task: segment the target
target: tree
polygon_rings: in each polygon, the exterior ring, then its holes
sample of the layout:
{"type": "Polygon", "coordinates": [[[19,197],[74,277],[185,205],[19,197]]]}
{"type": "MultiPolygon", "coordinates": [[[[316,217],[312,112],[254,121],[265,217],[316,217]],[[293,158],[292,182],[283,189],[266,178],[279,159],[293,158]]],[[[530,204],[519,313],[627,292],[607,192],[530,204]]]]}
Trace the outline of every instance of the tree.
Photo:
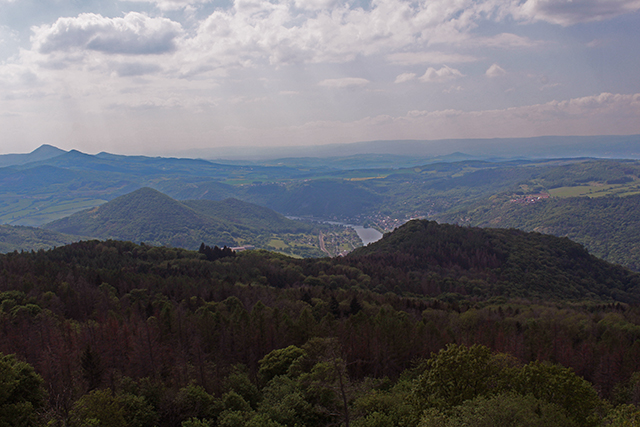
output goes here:
{"type": "Polygon", "coordinates": [[[125,419],[125,412],[123,408],[109,389],[94,390],[83,396],[75,403],[73,408],[70,413],[71,425],[79,427],[91,426],[110,427],[127,427],[127,423],[125,419]]]}
{"type": "Polygon", "coordinates": [[[88,392],[98,388],[102,384],[103,371],[99,354],[96,352],[88,345],[83,352],[80,359],[83,378],[87,381],[88,387],[88,392]]]}
{"type": "Polygon", "coordinates": [[[529,395],[525,396],[510,393],[487,397],[479,397],[465,402],[449,411],[444,411],[432,408],[425,412],[418,427],[455,427],[459,426],[476,427],[578,427],[576,423],[568,417],[565,411],[557,405],[546,402],[529,395]]]}
{"type": "Polygon", "coordinates": [[[25,362],[18,361],[14,355],[5,355],[0,352],[0,426],[13,426],[28,427],[37,425],[37,412],[44,405],[46,394],[42,386],[43,382],[42,378],[36,374],[32,366],[25,362]]]}
{"type": "Polygon", "coordinates": [[[445,408],[458,405],[465,401],[481,396],[488,395],[497,382],[497,376],[500,370],[497,364],[492,363],[492,354],[489,348],[478,345],[467,347],[459,345],[451,344],[427,361],[427,370],[419,379],[415,392],[416,399],[419,405],[445,408]]]}
{"type": "Polygon", "coordinates": [[[525,366],[517,372],[513,380],[514,390],[522,394],[530,394],[539,399],[556,404],[565,409],[568,415],[582,426],[597,425],[595,419],[596,411],[601,403],[595,390],[591,384],[574,373],[572,369],[554,364],[535,361],[525,366]]]}
{"type": "Polygon", "coordinates": [[[276,376],[286,374],[289,368],[295,360],[307,354],[305,351],[296,346],[292,345],[282,349],[277,349],[272,351],[259,361],[259,374],[261,379],[266,383],[276,376]]]}

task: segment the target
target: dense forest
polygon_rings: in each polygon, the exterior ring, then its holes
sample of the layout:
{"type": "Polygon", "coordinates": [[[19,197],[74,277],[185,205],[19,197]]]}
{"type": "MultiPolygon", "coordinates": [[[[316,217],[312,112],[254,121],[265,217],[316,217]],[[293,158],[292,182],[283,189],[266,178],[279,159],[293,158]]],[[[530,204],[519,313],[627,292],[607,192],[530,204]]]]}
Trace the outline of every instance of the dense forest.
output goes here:
{"type": "Polygon", "coordinates": [[[639,246],[640,238],[640,212],[638,208],[640,194],[624,197],[611,196],[594,198],[586,197],[552,198],[531,203],[518,203],[511,200],[497,199],[493,203],[462,211],[443,215],[442,219],[474,226],[516,228],[528,231],[535,231],[567,237],[588,247],[590,252],[609,261],[624,265],[640,272],[639,246]]]}
{"type": "Polygon", "coordinates": [[[200,252],[115,241],[83,241],[54,249],[0,255],[0,400],[0,425],[135,426],[461,426],[626,426],[640,420],[640,307],[637,300],[640,275],[597,259],[569,239],[511,230],[487,230],[414,220],[377,242],[341,258],[295,259],[266,251],[249,251],[236,254],[202,245],[200,252]]]}

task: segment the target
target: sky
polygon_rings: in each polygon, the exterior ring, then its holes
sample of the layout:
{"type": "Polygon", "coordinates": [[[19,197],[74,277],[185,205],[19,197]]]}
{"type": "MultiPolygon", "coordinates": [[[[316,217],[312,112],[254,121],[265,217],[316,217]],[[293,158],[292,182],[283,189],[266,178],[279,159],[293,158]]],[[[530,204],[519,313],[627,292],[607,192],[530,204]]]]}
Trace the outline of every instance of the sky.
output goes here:
{"type": "Polygon", "coordinates": [[[104,151],[122,154],[170,155],[200,149],[312,145],[375,140],[519,137],[550,135],[640,134],[640,0],[83,0],[0,0],[0,154],[29,152],[43,144],[92,153],[104,151]]]}

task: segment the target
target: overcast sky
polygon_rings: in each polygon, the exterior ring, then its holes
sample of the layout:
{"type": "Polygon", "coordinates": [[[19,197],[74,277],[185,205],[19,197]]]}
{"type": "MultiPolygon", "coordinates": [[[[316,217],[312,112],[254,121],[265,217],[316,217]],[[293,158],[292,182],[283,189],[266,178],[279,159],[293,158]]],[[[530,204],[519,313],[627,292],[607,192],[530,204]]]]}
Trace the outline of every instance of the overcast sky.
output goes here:
{"type": "Polygon", "coordinates": [[[135,0],[0,0],[0,153],[28,152],[45,143],[85,152],[166,155],[197,147],[305,145],[387,139],[421,139],[507,137],[554,135],[640,134],[640,0],[135,0]]]}

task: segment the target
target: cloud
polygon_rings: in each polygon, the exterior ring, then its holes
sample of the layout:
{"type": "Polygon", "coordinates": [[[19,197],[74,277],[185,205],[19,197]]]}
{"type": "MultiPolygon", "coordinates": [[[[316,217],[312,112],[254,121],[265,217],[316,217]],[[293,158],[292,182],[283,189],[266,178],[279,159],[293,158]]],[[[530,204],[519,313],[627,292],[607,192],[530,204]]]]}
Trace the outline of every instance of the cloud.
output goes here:
{"type": "Polygon", "coordinates": [[[414,73],[405,73],[398,75],[395,80],[395,83],[402,83],[410,81],[415,79],[416,78],[416,74],[414,73]]]}
{"type": "Polygon", "coordinates": [[[325,79],[318,83],[319,86],[323,86],[329,88],[359,87],[367,85],[370,83],[369,80],[362,78],[339,78],[337,79],[325,79]]]}
{"type": "Polygon", "coordinates": [[[463,74],[459,70],[451,68],[445,65],[438,70],[432,67],[429,67],[423,76],[418,79],[423,82],[428,82],[426,83],[434,82],[439,83],[444,82],[458,78],[463,77],[463,74]]]}
{"type": "Polygon", "coordinates": [[[0,46],[8,42],[9,41],[17,41],[19,38],[18,33],[10,28],[6,26],[2,25],[0,25],[0,46]]]}
{"type": "Polygon", "coordinates": [[[485,74],[486,76],[491,78],[498,77],[502,76],[506,74],[506,71],[501,67],[498,64],[494,63],[487,70],[485,74]]]}
{"type": "MultiPolygon", "coordinates": [[[[189,57],[209,62],[215,67],[224,65],[251,66],[266,60],[271,65],[303,63],[346,63],[358,58],[382,55],[390,62],[398,65],[458,63],[477,61],[476,55],[442,51],[442,46],[466,46],[473,38],[468,35],[481,21],[502,19],[511,8],[496,0],[461,0],[454,2],[447,0],[431,0],[425,3],[417,3],[406,0],[373,0],[369,7],[364,8],[343,0],[296,0],[292,1],[244,0],[233,0],[233,6],[226,9],[219,8],[199,24],[194,36],[185,41],[185,48],[190,49],[189,57]]],[[[527,38],[511,34],[485,38],[484,42],[494,47],[527,47],[536,44],[527,38]]],[[[193,72],[194,67],[185,64],[185,73],[193,72]]]]}
{"type": "Polygon", "coordinates": [[[466,46],[473,46],[503,49],[515,49],[532,48],[537,47],[543,44],[543,42],[531,40],[530,38],[521,36],[511,33],[503,33],[488,37],[476,37],[464,42],[466,46]]]}
{"type": "Polygon", "coordinates": [[[120,54],[133,55],[160,54],[173,51],[176,47],[176,38],[182,34],[182,27],[177,23],[165,18],[152,18],[140,13],[131,12],[120,18],[107,18],[97,14],[85,13],[73,18],[60,18],[52,25],[45,25],[33,28],[34,33],[31,39],[35,50],[43,55],[56,52],[89,51],[95,51],[107,54],[120,54]]]}
{"type": "MultiPolygon", "coordinates": [[[[220,69],[230,70],[237,67],[279,66],[304,63],[348,63],[359,58],[380,56],[392,64],[403,65],[430,64],[454,64],[474,62],[480,59],[475,53],[452,52],[451,48],[468,50],[485,47],[504,49],[521,49],[534,47],[541,44],[526,37],[506,32],[488,37],[474,36],[473,31],[482,22],[516,19],[525,21],[535,19],[529,14],[549,6],[541,0],[534,4],[530,0],[522,5],[494,0],[431,0],[425,3],[402,0],[374,0],[366,7],[342,0],[231,0],[228,6],[217,5],[212,13],[201,19],[186,20],[194,26],[185,31],[179,23],[162,17],[150,17],[144,14],[131,12],[122,17],[111,18],[89,13],[59,19],[54,23],[33,28],[32,51],[49,56],[42,61],[49,67],[66,68],[69,62],[90,61],[81,55],[90,51],[106,55],[147,55],[173,53],[173,58],[162,68],[183,77],[194,78],[199,75],[220,74],[220,69]]],[[[197,7],[213,0],[135,0],[151,3],[164,11],[197,7]]],[[[447,76],[428,74],[423,81],[446,80],[447,76]]]]}
{"type": "Polygon", "coordinates": [[[387,60],[392,64],[405,65],[426,64],[431,63],[437,64],[448,63],[463,63],[474,62],[478,60],[476,56],[454,53],[446,53],[435,51],[430,52],[410,52],[394,53],[387,56],[387,60]]]}
{"type": "Polygon", "coordinates": [[[133,2],[140,2],[151,3],[160,9],[167,11],[184,9],[192,7],[196,5],[210,2],[210,0],[127,0],[133,2]]]}
{"type": "Polygon", "coordinates": [[[338,3],[338,0],[295,0],[294,2],[296,7],[301,9],[314,10],[328,9],[334,6],[338,3]]]}
{"type": "Polygon", "coordinates": [[[640,10],[640,0],[581,0],[577,1],[569,0],[527,0],[525,3],[517,7],[513,12],[516,18],[536,21],[543,21],[564,26],[574,25],[580,23],[606,20],[620,15],[633,12],[640,10]]]}
{"type": "Polygon", "coordinates": [[[123,77],[139,76],[144,75],[157,73],[157,72],[161,71],[161,67],[159,65],[139,62],[125,62],[123,63],[116,63],[111,65],[111,68],[114,69],[118,76],[123,77]]]}

